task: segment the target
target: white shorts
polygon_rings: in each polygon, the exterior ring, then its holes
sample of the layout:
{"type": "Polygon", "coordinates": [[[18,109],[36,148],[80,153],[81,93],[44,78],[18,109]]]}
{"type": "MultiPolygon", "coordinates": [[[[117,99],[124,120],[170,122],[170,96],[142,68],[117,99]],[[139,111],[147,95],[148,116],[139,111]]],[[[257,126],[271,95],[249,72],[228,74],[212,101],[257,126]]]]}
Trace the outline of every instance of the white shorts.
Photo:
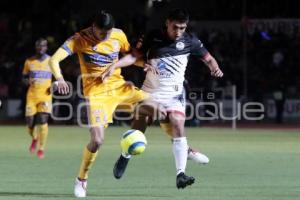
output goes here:
{"type": "Polygon", "coordinates": [[[184,115],[185,115],[186,103],[185,91],[183,89],[182,94],[172,95],[168,95],[168,96],[160,94],[159,92],[159,96],[157,93],[151,93],[150,96],[153,101],[160,104],[161,105],[168,111],[166,112],[178,112],[184,115]]]}

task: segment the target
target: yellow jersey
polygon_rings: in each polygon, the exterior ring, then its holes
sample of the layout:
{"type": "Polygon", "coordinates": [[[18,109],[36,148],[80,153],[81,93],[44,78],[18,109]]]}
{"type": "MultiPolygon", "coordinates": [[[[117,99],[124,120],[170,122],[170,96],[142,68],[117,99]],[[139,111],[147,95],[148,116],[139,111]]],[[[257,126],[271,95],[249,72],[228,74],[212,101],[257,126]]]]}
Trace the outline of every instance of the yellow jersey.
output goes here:
{"type": "Polygon", "coordinates": [[[92,26],[77,33],[67,40],[61,47],[71,55],[75,53],[78,55],[79,59],[82,77],[84,94],[86,96],[92,96],[96,94],[100,94],[104,92],[108,92],[117,88],[124,84],[124,79],[121,75],[121,69],[115,70],[111,76],[103,83],[101,81],[99,77],[106,69],[109,66],[119,60],[119,54],[122,53],[128,52],[130,48],[130,45],[124,32],[119,29],[113,28],[109,36],[103,41],[98,41],[93,34],[92,26]]]}
{"type": "Polygon", "coordinates": [[[27,96],[32,98],[43,99],[51,99],[51,94],[50,96],[49,90],[51,86],[52,74],[49,66],[49,62],[50,56],[48,55],[44,55],[43,57],[39,59],[34,56],[27,59],[26,59],[23,70],[23,75],[28,75],[29,81],[31,83],[28,89],[27,96]]]}

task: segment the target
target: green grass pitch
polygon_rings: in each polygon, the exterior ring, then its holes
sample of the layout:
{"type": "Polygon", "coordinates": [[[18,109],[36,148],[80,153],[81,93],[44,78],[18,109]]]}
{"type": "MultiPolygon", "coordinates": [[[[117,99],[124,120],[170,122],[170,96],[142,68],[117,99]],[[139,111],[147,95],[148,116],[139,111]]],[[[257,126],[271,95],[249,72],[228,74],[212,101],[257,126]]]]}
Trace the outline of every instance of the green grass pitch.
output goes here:
{"type": "MultiPolygon", "coordinates": [[[[187,128],[188,139],[190,146],[200,149],[208,155],[211,162],[205,166],[201,166],[189,161],[187,165],[187,175],[193,175],[196,179],[195,184],[183,190],[178,190],[175,186],[175,168],[170,141],[160,128],[151,127],[147,131],[148,146],[143,154],[132,159],[124,176],[119,180],[114,179],[112,172],[112,167],[120,152],[119,142],[121,135],[127,128],[121,128],[109,127],[106,133],[105,143],[90,173],[88,185],[88,200],[98,199],[103,200],[194,200],[295,200],[300,199],[300,133],[296,131],[290,131],[250,129],[234,130],[228,129],[194,128],[187,128]]],[[[36,156],[29,154],[28,148],[30,141],[25,126],[1,126],[0,131],[0,200],[24,200],[73,199],[73,186],[78,170],[81,159],[82,150],[89,139],[89,134],[87,129],[72,126],[68,127],[50,126],[50,130],[45,159],[39,161],[36,156]]]]}

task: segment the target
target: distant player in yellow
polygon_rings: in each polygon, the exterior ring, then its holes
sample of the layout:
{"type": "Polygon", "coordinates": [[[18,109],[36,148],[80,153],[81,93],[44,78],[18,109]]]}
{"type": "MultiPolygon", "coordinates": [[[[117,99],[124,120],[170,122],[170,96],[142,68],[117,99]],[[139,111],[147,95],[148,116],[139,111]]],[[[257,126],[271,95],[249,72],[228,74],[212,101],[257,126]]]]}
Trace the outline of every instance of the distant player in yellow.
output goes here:
{"type": "Polygon", "coordinates": [[[29,86],[27,93],[26,104],[26,109],[25,114],[29,133],[32,138],[32,142],[29,149],[30,153],[34,153],[36,149],[39,140],[39,145],[37,155],[40,159],[44,158],[44,150],[47,139],[48,131],[48,123],[49,114],[51,111],[52,97],[50,93],[52,74],[49,66],[49,62],[50,56],[46,54],[47,48],[47,40],[42,38],[41,38],[36,41],[35,46],[36,50],[36,54],[26,60],[24,65],[23,72],[23,76],[24,80],[29,86]]]}
{"type": "Polygon", "coordinates": [[[91,136],[88,145],[84,148],[82,160],[78,176],[75,181],[74,194],[77,197],[85,197],[87,184],[88,173],[93,162],[95,161],[99,147],[104,143],[104,131],[108,124],[112,122],[112,115],[119,104],[124,103],[133,104],[146,99],[149,95],[132,85],[126,83],[121,75],[121,69],[115,70],[109,78],[104,82],[99,78],[104,71],[111,65],[117,62],[119,58],[119,53],[125,53],[129,51],[130,47],[126,36],[122,30],[114,28],[114,21],[111,14],[102,11],[97,13],[91,26],[77,33],[66,41],[56,52],[50,60],[50,65],[53,73],[58,83],[58,92],[61,94],[66,94],[70,91],[68,85],[64,80],[59,67],[59,62],[72,54],[77,54],[79,58],[81,70],[83,87],[83,91],[87,104],[88,118],[91,136]]]}

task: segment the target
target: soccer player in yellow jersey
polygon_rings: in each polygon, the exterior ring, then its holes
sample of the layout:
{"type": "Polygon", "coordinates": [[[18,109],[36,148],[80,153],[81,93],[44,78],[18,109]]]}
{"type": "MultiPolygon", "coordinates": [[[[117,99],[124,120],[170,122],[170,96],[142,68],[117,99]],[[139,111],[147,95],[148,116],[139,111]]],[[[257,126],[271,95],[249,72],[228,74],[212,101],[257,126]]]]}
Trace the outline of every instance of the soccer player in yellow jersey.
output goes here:
{"type": "Polygon", "coordinates": [[[31,153],[35,152],[38,141],[39,141],[39,145],[37,155],[40,159],[44,158],[44,150],[47,138],[48,132],[48,126],[47,122],[51,109],[52,97],[50,93],[50,90],[52,75],[49,65],[50,56],[46,54],[47,48],[47,39],[40,38],[35,42],[36,54],[32,57],[28,58],[25,62],[23,70],[23,79],[29,86],[27,93],[26,104],[26,109],[25,114],[29,133],[32,138],[32,142],[29,149],[31,153]]]}
{"type": "Polygon", "coordinates": [[[117,62],[119,58],[119,53],[125,53],[129,51],[130,47],[126,36],[122,30],[114,28],[114,21],[111,14],[101,11],[95,17],[92,26],[77,33],[66,41],[56,52],[50,60],[50,65],[53,73],[58,82],[58,93],[65,94],[69,92],[68,84],[64,80],[59,67],[59,62],[72,54],[77,54],[79,58],[81,70],[83,87],[83,92],[87,103],[88,117],[91,137],[88,145],[84,148],[82,160],[78,176],[75,182],[74,195],[77,197],[85,197],[87,184],[88,173],[93,162],[95,161],[99,147],[103,144],[104,138],[104,130],[108,124],[112,122],[112,115],[118,105],[122,103],[134,104],[147,98],[148,94],[126,83],[121,75],[120,69],[114,71],[110,77],[106,81],[102,81],[100,77],[107,67],[117,62]]]}

